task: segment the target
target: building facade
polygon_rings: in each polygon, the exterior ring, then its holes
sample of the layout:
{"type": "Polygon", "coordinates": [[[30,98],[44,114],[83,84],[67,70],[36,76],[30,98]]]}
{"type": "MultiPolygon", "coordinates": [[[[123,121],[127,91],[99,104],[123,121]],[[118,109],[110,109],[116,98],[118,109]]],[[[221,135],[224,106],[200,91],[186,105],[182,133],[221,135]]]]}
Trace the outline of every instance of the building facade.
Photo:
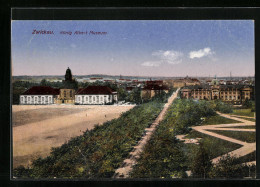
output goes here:
{"type": "Polygon", "coordinates": [[[25,105],[43,105],[54,104],[56,101],[59,94],[59,89],[55,89],[47,86],[33,86],[22,94],[20,96],[20,104],[25,105]]]}
{"type": "Polygon", "coordinates": [[[75,90],[73,89],[60,89],[60,90],[59,94],[55,103],[58,104],[74,104],[75,102],[75,90]]]}
{"type": "Polygon", "coordinates": [[[165,85],[149,84],[147,85],[142,89],[141,94],[141,98],[144,99],[149,99],[153,97],[157,94],[161,94],[160,93],[164,92],[168,93],[169,92],[169,88],[165,85]]]}
{"type": "Polygon", "coordinates": [[[117,92],[106,86],[89,86],[86,88],[80,89],[76,92],[75,97],[75,103],[77,104],[96,105],[103,105],[117,103],[118,101],[117,92]]]}
{"type": "Polygon", "coordinates": [[[217,100],[219,99],[225,102],[227,102],[235,104],[240,104],[244,102],[245,100],[249,100],[254,99],[254,88],[250,86],[240,85],[212,85],[214,86],[206,85],[201,85],[199,86],[192,86],[186,87],[181,90],[181,97],[184,98],[202,100],[200,99],[213,100],[217,100]]]}

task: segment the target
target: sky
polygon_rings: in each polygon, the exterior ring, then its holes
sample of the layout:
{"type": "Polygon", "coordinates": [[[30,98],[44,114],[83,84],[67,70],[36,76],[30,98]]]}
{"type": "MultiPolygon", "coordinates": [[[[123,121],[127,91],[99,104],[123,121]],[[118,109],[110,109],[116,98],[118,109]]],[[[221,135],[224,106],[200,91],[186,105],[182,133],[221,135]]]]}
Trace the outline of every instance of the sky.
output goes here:
{"type": "Polygon", "coordinates": [[[76,21],[34,21],[14,20],[12,23],[11,49],[12,57],[12,72],[14,76],[21,75],[64,75],[68,66],[72,70],[72,74],[77,75],[99,74],[131,76],[163,76],[167,77],[184,76],[230,76],[230,71],[233,76],[254,76],[255,72],[254,28],[254,24],[253,20],[220,20],[198,21],[157,20],[143,20],[101,21],[92,20],[76,21]],[[41,31],[52,31],[54,34],[33,34],[34,30],[41,31]],[[76,31],[86,32],[83,34],[75,34],[76,31]],[[93,34],[93,32],[101,32],[104,34],[93,34]],[[63,30],[66,34],[60,34],[63,30]]]}

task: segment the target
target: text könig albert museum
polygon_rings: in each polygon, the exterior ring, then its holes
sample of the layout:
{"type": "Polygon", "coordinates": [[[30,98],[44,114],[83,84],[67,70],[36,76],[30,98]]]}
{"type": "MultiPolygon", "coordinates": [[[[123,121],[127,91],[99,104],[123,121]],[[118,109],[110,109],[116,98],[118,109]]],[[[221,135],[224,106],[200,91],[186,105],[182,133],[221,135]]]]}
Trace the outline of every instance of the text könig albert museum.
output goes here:
{"type": "MultiPolygon", "coordinates": [[[[109,33],[102,31],[96,31],[90,30],[92,31],[59,31],[58,34],[65,35],[106,35],[109,33]]],[[[52,30],[39,30],[33,29],[33,30],[32,34],[41,35],[53,35],[56,33],[52,30]]]]}

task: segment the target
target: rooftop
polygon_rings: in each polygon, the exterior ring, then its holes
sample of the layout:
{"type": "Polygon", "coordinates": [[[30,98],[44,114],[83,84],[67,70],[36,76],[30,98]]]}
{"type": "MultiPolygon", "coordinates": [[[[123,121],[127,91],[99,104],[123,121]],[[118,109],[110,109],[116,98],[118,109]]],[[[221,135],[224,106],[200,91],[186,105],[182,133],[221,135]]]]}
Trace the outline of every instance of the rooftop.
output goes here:
{"type": "Polygon", "coordinates": [[[104,95],[113,94],[113,92],[116,92],[114,90],[106,86],[87,86],[89,87],[79,89],[76,94],[79,95],[83,94],[92,95],[104,95]]]}
{"type": "Polygon", "coordinates": [[[35,86],[31,87],[31,88],[27,90],[22,94],[20,95],[59,95],[59,89],[57,89],[47,86],[35,86]]]}

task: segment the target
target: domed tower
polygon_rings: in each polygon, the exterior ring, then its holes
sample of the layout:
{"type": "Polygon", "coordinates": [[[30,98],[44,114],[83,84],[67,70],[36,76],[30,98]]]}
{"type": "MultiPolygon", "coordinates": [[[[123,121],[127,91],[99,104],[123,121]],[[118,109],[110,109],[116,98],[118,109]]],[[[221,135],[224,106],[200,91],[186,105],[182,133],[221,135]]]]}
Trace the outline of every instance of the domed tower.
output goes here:
{"type": "Polygon", "coordinates": [[[72,81],[72,74],[70,69],[68,66],[68,70],[67,68],[65,76],[65,81],[72,81]]]}

